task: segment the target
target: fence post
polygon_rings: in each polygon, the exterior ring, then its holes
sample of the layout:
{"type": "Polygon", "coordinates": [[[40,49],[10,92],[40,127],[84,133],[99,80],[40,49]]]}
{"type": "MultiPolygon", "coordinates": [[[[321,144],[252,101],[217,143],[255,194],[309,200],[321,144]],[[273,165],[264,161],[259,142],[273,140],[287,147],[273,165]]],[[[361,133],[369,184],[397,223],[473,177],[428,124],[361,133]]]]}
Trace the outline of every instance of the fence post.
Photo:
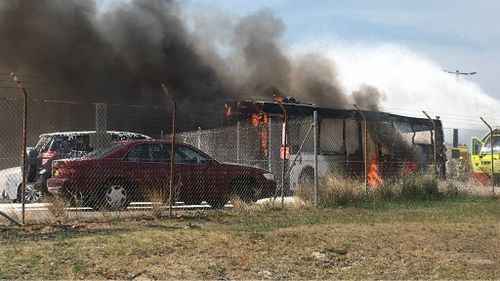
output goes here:
{"type": "Polygon", "coordinates": [[[317,111],[314,111],[313,114],[314,137],[313,139],[314,143],[314,207],[318,207],[318,151],[318,136],[319,132],[318,121],[318,116],[317,111]]]}
{"type": "Polygon", "coordinates": [[[107,105],[102,103],[96,103],[95,106],[95,129],[97,134],[103,134],[106,132],[107,128],[107,105]]]}
{"type": "Polygon", "coordinates": [[[95,134],[91,139],[91,145],[96,149],[100,149],[105,148],[109,146],[111,142],[111,136],[106,134],[107,128],[107,105],[102,103],[95,103],[95,134]]]}
{"type": "Polygon", "coordinates": [[[364,182],[365,192],[368,192],[368,170],[367,172],[368,166],[367,143],[368,131],[368,125],[366,117],[359,107],[355,104],[353,105],[358,112],[359,112],[363,119],[364,125],[363,147],[364,161],[364,182]]]}
{"type": "Polygon", "coordinates": [[[241,134],[241,122],[239,121],[237,121],[236,132],[236,155],[237,163],[240,163],[240,148],[241,134]]]}
{"type": "Polygon", "coordinates": [[[197,148],[200,149],[201,149],[201,137],[202,131],[201,127],[198,127],[197,142],[197,148]]]}
{"type": "Polygon", "coordinates": [[[491,164],[491,180],[492,190],[492,194],[493,198],[495,196],[495,192],[494,187],[495,189],[494,172],[494,162],[493,143],[493,130],[491,126],[481,117],[480,116],[481,121],[489,128],[490,132],[490,146],[491,164]]]}
{"type": "Polygon", "coordinates": [[[433,144],[433,150],[434,166],[434,170],[436,178],[439,174],[438,172],[437,155],[437,150],[436,137],[435,137],[437,132],[436,130],[436,126],[434,120],[424,111],[422,111],[425,116],[429,119],[433,127],[433,130],[429,131],[431,132],[431,140],[433,144]]]}
{"type": "Polygon", "coordinates": [[[271,117],[269,117],[268,126],[268,169],[272,174],[272,150],[272,122],[271,117]]]}
{"type": "MultiPolygon", "coordinates": [[[[282,134],[282,135],[283,157],[281,167],[281,206],[283,210],[284,208],[284,197],[285,181],[287,150],[287,129],[288,117],[286,109],[283,104],[283,101],[277,97],[276,101],[279,106],[283,112],[284,118],[282,134]]],[[[281,155],[281,150],[280,153],[281,155]]]]}
{"type": "Polygon", "coordinates": [[[458,129],[453,129],[453,143],[452,143],[454,148],[457,148],[458,146],[458,141],[459,143],[458,137],[458,133],[459,135],[458,129]]]}
{"type": "Polygon", "coordinates": [[[20,81],[15,73],[11,73],[11,76],[15,82],[18,88],[22,91],[23,95],[23,107],[22,130],[22,171],[21,195],[22,210],[21,224],[25,225],[25,204],[26,182],[26,171],[27,157],[26,153],[27,145],[27,115],[28,109],[27,100],[28,98],[26,90],[22,85],[20,81]]]}
{"type": "Polygon", "coordinates": [[[175,152],[176,130],[175,126],[176,124],[176,104],[175,100],[173,96],[168,90],[164,83],[161,86],[164,93],[170,98],[171,98],[173,108],[172,109],[172,133],[171,142],[170,165],[170,169],[169,192],[169,218],[172,218],[173,200],[174,200],[173,195],[174,167],[175,163],[175,156],[174,158],[175,152]]]}

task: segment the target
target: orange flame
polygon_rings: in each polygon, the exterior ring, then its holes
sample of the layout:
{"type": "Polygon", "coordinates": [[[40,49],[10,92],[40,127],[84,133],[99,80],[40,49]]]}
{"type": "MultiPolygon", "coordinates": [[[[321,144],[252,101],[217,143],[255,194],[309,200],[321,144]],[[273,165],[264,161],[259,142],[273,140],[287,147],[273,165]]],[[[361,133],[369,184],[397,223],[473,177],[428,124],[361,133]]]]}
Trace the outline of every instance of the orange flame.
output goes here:
{"type": "Polygon", "coordinates": [[[253,127],[256,128],[258,125],[259,127],[260,122],[260,118],[259,114],[255,113],[254,113],[251,118],[251,122],[253,127]]]}
{"type": "Polygon", "coordinates": [[[266,126],[269,122],[269,118],[267,114],[261,111],[253,114],[251,118],[252,126],[255,128],[260,127],[261,131],[261,149],[265,157],[268,157],[269,153],[268,135],[267,126],[266,126]]]}
{"type": "Polygon", "coordinates": [[[278,95],[274,97],[275,102],[282,103],[285,101],[285,96],[279,95],[278,95]]]}
{"type": "Polygon", "coordinates": [[[233,114],[233,110],[231,106],[226,103],[225,106],[226,112],[225,114],[227,118],[230,118],[233,114]]]}
{"type": "Polygon", "coordinates": [[[368,175],[368,184],[373,187],[377,188],[384,184],[384,180],[380,177],[379,172],[379,162],[376,156],[372,156],[371,158],[368,175]]]}
{"type": "Polygon", "coordinates": [[[261,124],[267,125],[269,122],[269,118],[266,113],[262,112],[260,112],[252,114],[251,120],[252,124],[253,127],[257,127],[261,124]]]}

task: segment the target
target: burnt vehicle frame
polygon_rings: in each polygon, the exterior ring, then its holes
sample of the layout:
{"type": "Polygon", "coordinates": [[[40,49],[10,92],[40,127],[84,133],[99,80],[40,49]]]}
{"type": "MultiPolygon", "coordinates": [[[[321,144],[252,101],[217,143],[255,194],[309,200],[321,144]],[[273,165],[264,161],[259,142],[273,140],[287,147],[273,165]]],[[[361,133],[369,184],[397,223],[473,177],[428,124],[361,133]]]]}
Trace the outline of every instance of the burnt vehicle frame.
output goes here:
{"type": "MultiPolygon", "coordinates": [[[[288,125],[289,131],[288,142],[291,156],[287,163],[289,174],[287,185],[289,194],[298,185],[306,181],[310,181],[314,171],[314,165],[302,163],[313,161],[307,157],[312,155],[313,138],[307,141],[293,136],[300,135],[299,131],[307,131],[308,124],[312,124],[313,112],[317,112],[319,127],[318,145],[320,161],[324,163],[330,162],[329,167],[319,167],[320,176],[332,171],[337,174],[362,179],[365,165],[369,171],[374,164],[381,167],[379,173],[382,178],[397,178],[409,173],[428,170],[435,167],[439,177],[445,177],[446,151],[442,124],[439,118],[431,119],[405,116],[373,110],[364,110],[360,112],[354,109],[320,107],[310,103],[304,103],[291,99],[284,99],[283,105],[290,120],[310,120],[303,129],[288,125]],[[363,149],[363,141],[364,120],[362,114],[366,116],[368,134],[366,143],[367,149],[363,149]],[[338,149],[328,149],[328,142],[331,142],[332,136],[336,138],[338,149]],[[328,132],[328,127],[335,127],[337,133],[328,132]],[[355,148],[347,149],[352,142],[358,143],[355,148]]],[[[260,159],[273,163],[280,158],[278,148],[281,144],[282,131],[270,128],[268,118],[278,123],[283,122],[283,110],[277,102],[259,101],[228,101],[225,105],[227,118],[229,123],[255,123],[255,115],[268,117],[258,119],[266,121],[258,125],[268,134],[277,136],[267,143],[267,148],[262,145],[260,159]]],[[[277,165],[263,164],[275,174],[280,174],[277,165]]]]}

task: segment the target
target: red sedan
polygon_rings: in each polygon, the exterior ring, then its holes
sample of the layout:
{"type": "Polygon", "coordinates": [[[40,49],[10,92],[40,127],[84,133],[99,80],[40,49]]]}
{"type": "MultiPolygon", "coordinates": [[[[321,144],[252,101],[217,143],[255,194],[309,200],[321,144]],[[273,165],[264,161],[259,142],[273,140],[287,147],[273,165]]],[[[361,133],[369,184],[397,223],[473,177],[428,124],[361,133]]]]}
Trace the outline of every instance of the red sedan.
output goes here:
{"type": "MultiPolygon", "coordinates": [[[[169,192],[171,144],[165,141],[136,140],[116,143],[107,149],[89,154],[82,158],[58,160],[53,163],[52,178],[47,181],[48,193],[60,195],[68,199],[73,205],[80,204],[98,209],[117,210],[124,209],[133,201],[159,201],[168,197],[169,192]]],[[[262,197],[273,196],[276,186],[273,175],[262,169],[234,164],[220,163],[195,147],[185,144],[176,144],[174,175],[174,201],[181,201],[187,204],[198,204],[205,201],[214,208],[223,207],[233,195],[239,196],[242,200],[250,202],[262,197]]]]}

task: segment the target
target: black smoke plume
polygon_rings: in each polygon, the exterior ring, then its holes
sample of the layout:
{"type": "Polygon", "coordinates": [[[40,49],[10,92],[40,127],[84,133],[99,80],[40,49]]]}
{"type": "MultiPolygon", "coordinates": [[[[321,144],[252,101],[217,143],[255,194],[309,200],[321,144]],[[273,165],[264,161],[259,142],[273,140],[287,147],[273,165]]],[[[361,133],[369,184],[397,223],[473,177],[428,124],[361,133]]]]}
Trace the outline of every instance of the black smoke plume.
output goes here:
{"type": "MultiPolygon", "coordinates": [[[[273,94],[289,95],[321,105],[333,105],[350,108],[350,99],[343,90],[337,79],[337,71],[334,62],[319,54],[291,55],[281,41],[285,28],[284,23],[272,11],[264,9],[244,17],[238,18],[220,13],[213,13],[209,22],[223,22],[224,26],[198,28],[203,17],[197,17],[184,12],[179,2],[166,0],[139,0],[118,4],[110,11],[102,13],[94,1],[66,0],[2,0],[0,4],[0,73],[19,72],[33,98],[95,102],[104,102],[168,106],[168,101],[160,91],[160,86],[164,81],[177,98],[181,123],[188,127],[196,126],[206,118],[206,114],[222,111],[224,102],[228,99],[248,99],[263,97],[270,99],[273,94]]],[[[365,97],[362,89],[355,101],[362,105],[358,98],[365,97]]],[[[378,102],[376,98],[367,103],[370,107],[378,102]]],[[[0,90],[0,96],[9,94],[0,90]]]]}
{"type": "Polygon", "coordinates": [[[380,102],[385,99],[385,95],[376,88],[372,86],[364,84],[366,85],[362,85],[360,89],[356,91],[354,91],[352,95],[356,104],[364,109],[375,111],[379,110],[378,106],[380,102]]]}

